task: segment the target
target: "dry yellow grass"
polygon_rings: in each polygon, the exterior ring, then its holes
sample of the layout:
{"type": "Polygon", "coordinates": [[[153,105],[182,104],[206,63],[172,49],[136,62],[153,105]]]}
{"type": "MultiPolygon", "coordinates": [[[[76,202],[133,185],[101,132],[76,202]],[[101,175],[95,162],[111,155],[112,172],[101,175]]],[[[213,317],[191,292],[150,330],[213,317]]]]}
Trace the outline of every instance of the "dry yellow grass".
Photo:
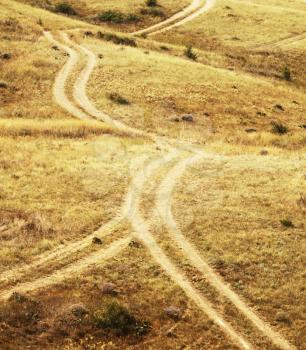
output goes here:
{"type": "MultiPolygon", "coordinates": [[[[187,238],[195,244],[200,253],[248,304],[300,350],[303,345],[302,331],[303,273],[302,247],[305,229],[305,132],[306,98],[302,88],[305,81],[302,75],[298,77],[300,57],[287,55],[289,64],[294,63],[294,82],[281,81],[274,76],[258,76],[264,56],[252,55],[225,37],[224,17],[233,33],[240,31],[244,46],[280,38],[290,30],[288,22],[294,18],[294,30],[300,30],[302,25],[298,11],[289,11],[288,18],[281,16],[284,26],[270,33],[283,10],[273,8],[252,6],[231,1],[229,5],[244,20],[237,23],[223,11],[228,4],[220,1],[214,11],[185,27],[155,39],[173,42],[166,51],[164,43],[138,38],[136,48],[115,45],[94,37],[84,38],[83,33],[73,32],[73,39],[102,57],[88,84],[88,97],[103,111],[133,127],[198,144],[210,154],[207,160],[189,170],[176,190],[173,203],[174,214],[187,238]],[[205,49],[205,43],[198,38],[211,34],[219,41],[213,51],[198,50],[198,63],[184,58],[183,47],[189,40],[197,47],[205,49]],[[289,132],[281,136],[271,132],[271,121],[276,121],[288,127],[289,132]],[[127,99],[131,104],[121,105],[108,98],[113,92],[127,99]],[[195,122],[175,122],[173,118],[192,113],[195,122]],[[263,18],[262,33],[251,28],[250,22],[263,18]],[[247,63],[238,65],[236,72],[229,69],[238,62],[241,52],[247,63]],[[279,220],[292,220],[294,227],[285,228],[279,220]],[[235,58],[229,58],[225,45],[235,58]],[[206,27],[202,21],[209,17],[206,27]]],[[[42,35],[43,29],[51,30],[90,29],[95,35],[99,27],[9,0],[0,0],[1,52],[10,52],[12,57],[8,60],[0,60],[0,81],[8,85],[1,90],[0,131],[0,272],[35,261],[41,254],[86,237],[117,215],[131,179],[148,159],[163,157],[161,149],[147,140],[128,137],[97,121],[77,121],[57,106],[51,97],[55,75],[68,59],[62,49],[53,48],[42,35]]],[[[6,350],[28,348],[43,349],[140,349],[197,349],[220,350],[237,348],[186,296],[169,278],[144,247],[135,243],[104,265],[99,261],[89,270],[46,289],[30,293],[30,300],[12,299],[0,307],[0,347],[6,350]],[[153,327],[147,335],[118,337],[115,332],[97,329],[94,314],[114,299],[125,306],[141,321],[148,320],[153,327]],[[82,303],[90,310],[84,322],[59,322],[59,317],[71,304],[82,303]],[[166,317],[164,308],[170,306],[180,307],[183,315],[179,322],[166,317]],[[117,296],[103,295],[101,285],[106,282],[114,282],[119,292],[117,296]]],[[[141,215],[149,221],[152,233],[158,244],[226,320],[253,344],[264,350],[277,350],[228,301],[216,292],[176,246],[153,210],[157,188],[175,161],[168,163],[149,179],[140,199],[141,215]]],[[[49,274],[55,269],[99,251],[99,246],[91,245],[63,261],[51,261],[20,279],[25,282],[49,274]]],[[[124,222],[102,241],[102,247],[136,230],[124,222]]],[[[76,71],[68,82],[68,97],[72,98],[72,84],[86,62],[82,56],[76,71]]],[[[282,54],[274,55],[264,68],[281,69],[282,54]]],[[[169,15],[186,2],[161,1],[169,15]]],[[[135,3],[115,1],[116,6],[123,11],[138,11],[135,3]]],[[[94,12],[96,2],[90,0],[75,5],[94,12]]],[[[296,5],[293,1],[280,3],[282,7],[296,5]]],[[[115,9],[114,2],[108,2],[109,9],[115,9]]],[[[9,281],[6,286],[14,285],[19,281],[9,281]]]]}

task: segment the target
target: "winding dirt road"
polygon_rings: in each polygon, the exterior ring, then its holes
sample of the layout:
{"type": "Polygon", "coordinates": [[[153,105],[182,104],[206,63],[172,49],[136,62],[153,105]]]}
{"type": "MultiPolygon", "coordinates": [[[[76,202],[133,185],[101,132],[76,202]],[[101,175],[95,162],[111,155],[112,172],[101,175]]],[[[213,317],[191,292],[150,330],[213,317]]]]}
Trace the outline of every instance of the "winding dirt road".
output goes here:
{"type": "MultiPolygon", "coordinates": [[[[252,345],[231,326],[228,322],[223,319],[206,298],[197,290],[183,273],[171,260],[160,247],[152,234],[150,226],[141,213],[140,203],[147,183],[158,170],[176,159],[179,161],[169,172],[158,188],[156,196],[156,207],[172,238],[196,268],[203,273],[209,283],[225,296],[277,347],[284,350],[295,349],[287,341],[278,334],[265,322],[259,318],[204,260],[194,246],[187,241],[174,219],[171,210],[171,197],[175,185],[187,167],[205,159],[205,155],[202,150],[190,146],[186,147],[178,142],[173,146],[169,140],[130,127],[112,118],[103,112],[98,110],[89,99],[86,92],[87,85],[91,75],[97,64],[96,56],[88,49],[72,42],[66,34],[60,34],[67,45],[55,40],[51,33],[44,33],[47,39],[53,44],[58,46],[68,54],[69,58],[57,76],[54,85],[53,92],[56,102],[74,116],[80,119],[88,119],[95,118],[101,120],[117,129],[127,132],[133,136],[144,136],[164,145],[170,152],[154,161],[150,161],[136,173],[132,180],[122,206],[121,213],[98,231],[102,234],[110,234],[104,230],[110,231],[125,218],[129,219],[135,231],[134,236],[145,245],[153,257],[175,283],[180,286],[188,298],[192,301],[221,328],[226,335],[242,350],[253,349],[252,345]],[[73,96],[79,107],[66,96],[67,82],[75,70],[79,60],[79,50],[87,59],[86,65],[74,84],[73,96]],[[182,154],[187,152],[191,153],[190,157],[181,160],[182,154]]],[[[130,243],[131,235],[119,239],[108,246],[58,270],[50,274],[29,282],[19,283],[16,287],[0,291],[0,300],[7,299],[14,291],[27,292],[46,287],[64,280],[68,275],[77,274],[93,264],[100,263],[120,253],[130,243]]],[[[59,261],[88,246],[96,232],[83,239],[42,255],[26,268],[13,270],[10,275],[6,272],[0,275],[0,281],[22,276],[30,271],[32,267],[37,267],[51,261],[59,261]]],[[[188,8],[160,24],[147,29],[149,35],[159,33],[184,24],[210,9],[215,4],[214,0],[201,1],[196,0],[188,8]]]]}
{"type": "Polygon", "coordinates": [[[147,28],[132,33],[132,35],[147,35],[149,36],[157,34],[162,33],[176,27],[181,26],[186,23],[207,12],[214,6],[216,0],[194,0],[190,5],[181,11],[166,20],[147,28]]]}

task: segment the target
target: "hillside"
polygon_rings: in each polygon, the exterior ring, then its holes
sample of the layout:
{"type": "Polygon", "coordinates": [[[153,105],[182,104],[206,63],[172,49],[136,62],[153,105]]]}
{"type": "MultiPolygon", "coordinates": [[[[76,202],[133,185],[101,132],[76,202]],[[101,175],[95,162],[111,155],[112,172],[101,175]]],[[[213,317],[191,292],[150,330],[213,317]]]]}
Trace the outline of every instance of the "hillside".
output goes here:
{"type": "Polygon", "coordinates": [[[0,0],[0,238],[0,349],[20,349],[222,349],[304,350],[305,258],[306,170],[306,77],[305,73],[306,29],[305,23],[306,3],[297,0],[265,1],[161,0],[157,3],[83,0],[66,2],[25,0],[0,0]]]}

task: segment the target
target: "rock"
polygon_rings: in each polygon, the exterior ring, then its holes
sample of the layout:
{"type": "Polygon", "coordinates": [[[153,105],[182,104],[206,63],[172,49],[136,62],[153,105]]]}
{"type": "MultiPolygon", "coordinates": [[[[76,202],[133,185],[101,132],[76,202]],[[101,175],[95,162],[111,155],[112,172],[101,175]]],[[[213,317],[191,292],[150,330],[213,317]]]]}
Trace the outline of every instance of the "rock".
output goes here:
{"type": "Polygon", "coordinates": [[[268,151],[266,150],[261,150],[260,155],[268,155],[268,151]]]}
{"type": "Polygon", "coordinates": [[[101,54],[99,54],[98,57],[99,59],[103,59],[103,55],[101,54]]]}
{"type": "Polygon", "coordinates": [[[292,322],[289,315],[285,312],[282,311],[277,313],[275,318],[277,322],[283,322],[281,323],[291,324],[292,322]]]}
{"type": "Polygon", "coordinates": [[[4,82],[0,81],[0,88],[5,89],[9,88],[8,87],[8,85],[4,82]]]}
{"type": "Polygon", "coordinates": [[[59,50],[58,46],[54,45],[53,47],[52,45],[52,49],[56,51],[60,51],[59,50]]]}
{"type": "Polygon", "coordinates": [[[279,110],[284,111],[284,107],[282,105],[278,104],[277,103],[274,107],[279,110]]]}
{"type": "Polygon", "coordinates": [[[103,243],[101,239],[97,237],[95,237],[92,239],[92,243],[95,244],[102,245],[102,243],[103,243]]]}
{"type": "Polygon", "coordinates": [[[8,60],[12,58],[12,55],[9,53],[3,53],[0,57],[3,59],[8,60]]]}
{"type": "Polygon", "coordinates": [[[177,307],[173,306],[171,306],[164,309],[164,310],[166,314],[169,318],[171,318],[175,320],[179,320],[181,317],[181,309],[177,307]]]}
{"type": "Polygon", "coordinates": [[[210,115],[208,112],[204,112],[203,115],[207,117],[211,116],[210,115]]]}
{"type": "Polygon", "coordinates": [[[107,282],[109,283],[105,283],[101,286],[101,290],[103,294],[113,295],[117,295],[118,293],[118,291],[116,291],[116,285],[113,283],[107,282]]]}
{"type": "Polygon", "coordinates": [[[248,133],[253,133],[257,132],[257,130],[253,128],[249,128],[244,130],[248,133]]]}
{"type": "Polygon", "coordinates": [[[185,115],[181,117],[182,120],[186,122],[193,122],[194,121],[194,117],[191,115],[185,115]]]}

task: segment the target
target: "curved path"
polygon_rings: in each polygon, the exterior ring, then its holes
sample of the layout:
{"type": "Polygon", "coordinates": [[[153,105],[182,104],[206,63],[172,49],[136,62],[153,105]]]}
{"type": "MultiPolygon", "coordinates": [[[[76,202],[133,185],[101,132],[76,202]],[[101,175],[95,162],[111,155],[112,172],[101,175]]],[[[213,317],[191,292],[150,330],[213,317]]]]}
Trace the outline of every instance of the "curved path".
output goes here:
{"type": "Polygon", "coordinates": [[[190,5],[180,12],[169,18],[168,19],[150,27],[132,33],[132,35],[149,35],[147,36],[158,34],[169,30],[175,27],[180,26],[209,11],[214,5],[216,0],[194,0],[190,5]]]}
{"type": "Polygon", "coordinates": [[[248,319],[275,345],[279,348],[285,350],[293,349],[294,347],[287,342],[287,340],[273,330],[269,324],[260,319],[258,315],[234,292],[202,257],[194,246],[194,245],[189,242],[179,228],[172,214],[172,194],[174,187],[188,166],[189,166],[205,159],[205,154],[196,150],[194,155],[179,162],[173,168],[167,175],[159,186],[156,197],[156,207],[159,215],[162,219],[168,231],[175,242],[192,264],[196,268],[203,274],[208,282],[221,294],[228,298],[244,316],[248,319]]]}

